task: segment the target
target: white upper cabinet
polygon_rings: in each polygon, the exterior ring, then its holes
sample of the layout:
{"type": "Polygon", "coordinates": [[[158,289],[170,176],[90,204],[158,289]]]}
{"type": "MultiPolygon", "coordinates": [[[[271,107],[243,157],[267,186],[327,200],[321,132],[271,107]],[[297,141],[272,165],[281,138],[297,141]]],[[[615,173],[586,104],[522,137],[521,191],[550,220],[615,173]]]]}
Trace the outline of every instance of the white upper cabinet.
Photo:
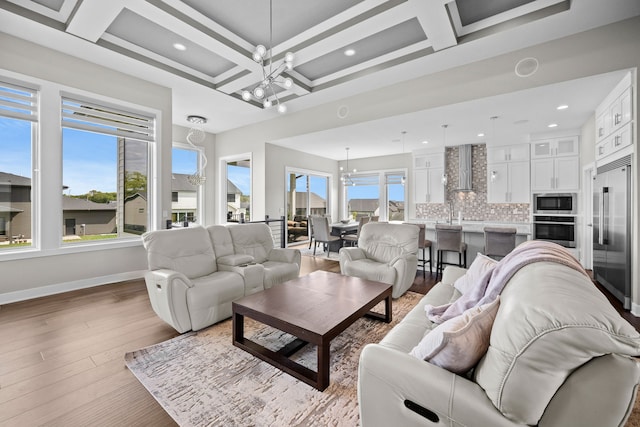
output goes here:
{"type": "Polygon", "coordinates": [[[576,135],[571,137],[557,138],[550,139],[532,142],[531,145],[531,159],[542,158],[550,158],[562,156],[577,156],[579,153],[579,139],[576,135]]]}
{"type": "Polygon", "coordinates": [[[491,164],[499,162],[514,161],[529,161],[529,146],[526,144],[518,144],[518,145],[487,147],[487,163],[491,164]]]}
{"type": "Polygon", "coordinates": [[[518,144],[518,145],[487,147],[487,203],[529,203],[530,195],[529,152],[529,144],[518,144]]]}
{"type": "Polygon", "coordinates": [[[445,186],[442,181],[445,169],[445,153],[443,151],[431,153],[414,154],[413,189],[414,203],[444,203],[445,197],[445,186]]]}
{"type": "Polygon", "coordinates": [[[615,160],[632,152],[633,134],[632,136],[633,102],[633,89],[631,75],[629,72],[616,86],[608,95],[596,109],[596,148],[595,158],[598,163],[606,163],[615,160]]]}
{"type": "Polygon", "coordinates": [[[533,192],[544,191],[551,191],[555,192],[562,191],[579,191],[579,160],[578,156],[563,157],[542,159],[535,159],[531,161],[531,189],[533,192]]]}
{"type": "Polygon", "coordinates": [[[487,203],[530,203],[530,186],[529,161],[518,161],[516,162],[496,162],[492,164],[488,164],[487,175],[487,181],[488,185],[487,192],[487,203]]]}
{"type": "Polygon", "coordinates": [[[436,153],[422,154],[414,156],[414,169],[431,168],[444,168],[445,164],[445,152],[438,152],[436,153]]]}

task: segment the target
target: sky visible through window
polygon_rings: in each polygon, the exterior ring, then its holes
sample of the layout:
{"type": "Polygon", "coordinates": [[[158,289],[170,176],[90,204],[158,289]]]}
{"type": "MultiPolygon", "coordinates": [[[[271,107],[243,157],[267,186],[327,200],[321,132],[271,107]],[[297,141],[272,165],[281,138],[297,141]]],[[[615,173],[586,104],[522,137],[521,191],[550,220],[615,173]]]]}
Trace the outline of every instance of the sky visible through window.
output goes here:
{"type": "MultiPolygon", "coordinates": [[[[89,134],[65,128],[64,147],[65,168],[64,172],[63,185],[67,187],[65,194],[78,195],[85,194],[92,190],[107,192],[114,192],[117,188],[116,177],[113,173],[117,163],[116,153],[113,149],[114,136],[91,133],[89,134]],[[87,161],[87,151],[91,152],[92,161],[87,161]]],[[[3,153],[0,157],[0,171],[31,178],[31,149],[30,144],[31,122],[15,120],[0,117],[0,128],[3,135],[3,153]]],[[[183,150],[173,150],[172,168],[175,173],[193,174],[194,171],[196,151],[183,150]]],[[[230,166],[228,170],[228,178],[246,195],[250,195],[250,177],[247,168],[230,166]]],[[[378,187],[364,186],[349,187],[349,198],[378,198],[378,187]]],[[[311,191],[326,199],[326,187],[322,181],[311,180],[311,191]]],[[[390,195],[392,200],[403,200],[402,188],[394,185],[390,195]]]]}

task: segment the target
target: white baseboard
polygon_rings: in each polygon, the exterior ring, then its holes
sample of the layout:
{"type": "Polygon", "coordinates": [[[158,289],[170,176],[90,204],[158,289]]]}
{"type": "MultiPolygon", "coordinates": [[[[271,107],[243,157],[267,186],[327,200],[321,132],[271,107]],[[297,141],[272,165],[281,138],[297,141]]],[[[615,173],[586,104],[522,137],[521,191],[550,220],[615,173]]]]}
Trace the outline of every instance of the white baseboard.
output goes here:
{"type": "Polygon", "coordinates": [[[12,303],[76,290],[120,282],[124,281],[140,279],[144,277],[145,269],[139,271],[135,271],[79,280],[75,281],[56,284],[23,290],[4,293],[0,295],[0,305],[12,303]]]}
{"type": "Polygon", "coordinates": [[[632,303],[630,313],[636,317],[640,317],[640,305],[633,302],[632,303]]]}

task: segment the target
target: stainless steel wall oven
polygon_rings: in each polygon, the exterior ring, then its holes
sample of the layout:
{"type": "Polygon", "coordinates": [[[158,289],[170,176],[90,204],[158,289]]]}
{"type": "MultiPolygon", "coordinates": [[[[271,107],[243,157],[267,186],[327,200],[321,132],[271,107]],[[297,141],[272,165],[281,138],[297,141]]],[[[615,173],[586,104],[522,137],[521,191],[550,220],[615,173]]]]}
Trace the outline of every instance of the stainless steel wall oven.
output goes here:
{"type": "Polygon", "coordinates": [[[553,242],[568,248],[576,248],[576,216],[534,215],[533,230],[534,239],[545,240],[553,242]]]}

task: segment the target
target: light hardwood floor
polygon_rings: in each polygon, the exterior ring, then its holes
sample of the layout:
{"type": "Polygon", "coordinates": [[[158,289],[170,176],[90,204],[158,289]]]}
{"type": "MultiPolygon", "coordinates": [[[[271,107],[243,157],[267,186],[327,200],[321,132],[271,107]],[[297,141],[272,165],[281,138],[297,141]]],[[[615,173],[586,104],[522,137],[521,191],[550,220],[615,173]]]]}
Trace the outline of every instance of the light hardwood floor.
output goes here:
{"type": "MultiPolygon", "coordinates": [[[[104,286],[11,304],[0,307],[0,426],[176,426],[173,421],[124,365],[124,354],[174,337],[177,333],[157,317],[151,308],[143,280],[139,280],[104,286]]],[[[316,270],[339,271],[338,262],[304,256],[300,274],[307,274],[316,270]]],[[[426,280],[418,273],[411,290],[425,294],[437,281],[427,273],[426,280]]],[[[640,325],[639,320],[628,313],[623,314],[637,329],[640,325]]],[[[621,305],[612,299],[612,304],[621,312],[621,305]]]]}
{"type": "MultiPolygon", "coordinates": [[[[0,306],[0,426],[176,426],[174,422],[124,365],[124,354],[168,339],[179,334],[158,318],[151,308],[144,281],[138,280],[109,285],[0,306]]],[[[300,274],[305,274],[319,269],[339,272],[338,262],[304,256],[300,274]]]]}

